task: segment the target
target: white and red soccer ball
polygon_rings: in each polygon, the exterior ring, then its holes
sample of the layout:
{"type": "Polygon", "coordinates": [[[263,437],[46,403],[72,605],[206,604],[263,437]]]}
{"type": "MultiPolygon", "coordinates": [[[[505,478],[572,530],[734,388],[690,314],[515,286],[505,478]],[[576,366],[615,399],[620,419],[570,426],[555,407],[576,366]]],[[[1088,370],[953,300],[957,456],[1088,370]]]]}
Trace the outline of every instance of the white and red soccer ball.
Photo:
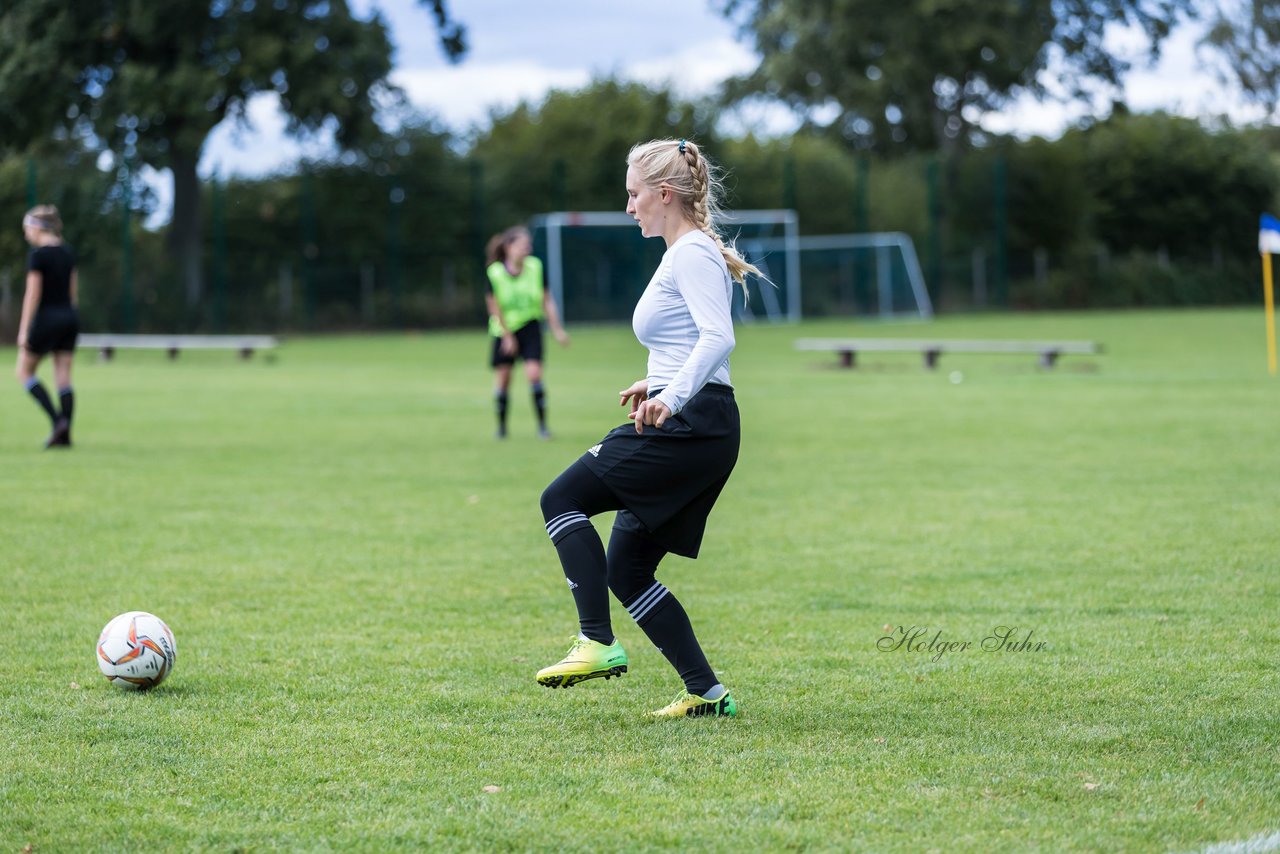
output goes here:
{"type": "Polygon", "coordinates": [[[100,670],[109,681],[122,689],[139,690],[156,687],[170,674],[176,661],[176,641],[169,627],[155,615],[141,611],[130,611],[113,618],[103,629],[97,644],[97,659],[100,670]]]}

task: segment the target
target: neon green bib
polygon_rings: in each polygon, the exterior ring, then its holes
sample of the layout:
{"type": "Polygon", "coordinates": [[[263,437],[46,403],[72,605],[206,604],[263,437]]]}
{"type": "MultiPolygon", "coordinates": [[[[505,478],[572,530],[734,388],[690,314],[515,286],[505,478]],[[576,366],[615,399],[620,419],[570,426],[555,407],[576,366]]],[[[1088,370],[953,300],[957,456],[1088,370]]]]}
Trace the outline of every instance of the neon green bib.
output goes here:
{"type": "MultiPolygon", "coordinates": [[[[543,267],[541,261],[532,255],[524,259],[523,267],[519,275],[512,276],[501,261],[495,261],[486,270],[496,300],[507,328],[513,333],[532,321],[542,319],[544,294],[543,283],[543,267]]],[[[502,329],[496,318],[490,317],[490,335],[501,338],[502,329]]]]}

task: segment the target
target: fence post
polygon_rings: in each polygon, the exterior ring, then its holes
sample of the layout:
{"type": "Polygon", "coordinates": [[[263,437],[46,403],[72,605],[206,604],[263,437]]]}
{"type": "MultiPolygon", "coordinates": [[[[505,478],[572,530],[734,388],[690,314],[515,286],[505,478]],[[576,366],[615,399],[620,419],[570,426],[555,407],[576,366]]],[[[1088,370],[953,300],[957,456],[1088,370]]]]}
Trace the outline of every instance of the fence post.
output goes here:
{"type": "Polygon", "coordinates": [[[928,158],[926,172],[927,185],[928,239],[930,272],[925,286],[932,291],[932,302],[936,305],[941,303],[941,291],[943,284],[943,265],[941,239],[942,206],[939,185],[939,163],[936,156],[928,158]]]}
{"type": "Polygon", "coordinates": [[[1008,305],[1007,257],[1007,161],[1003,154],[995,157],[993,183],[994,219],[995,231],[995,298],[1000,305],[1008,305]]]}
{"type": "Polygon", "coordinates": [[[292,264],[287,260],[281,260],[278,269],[279,308],[281,323],[286,329],[292,327],[293,300],[293,285],[292,264]]]}
{"type": "Polygon", "coordinates": [[[131,197],[132,182],[127,157],[121,169],[122,181],[122,188],[120,205],[122,224],[120,237],[121,247],[122,322],[126,332],[135,332],[137,327],[132,258],[131,197]]]}
{"type": "Polygon", "coordinates": [[[788,149],[785,155],[783,164],[782,185],[783,207],[790,210],[796,210],[798,206],[797,202],[798,194],[795,158],[793,152],[788,149]]]}
{"type": "Polygon", "coordinates": [[[302,273],[303,305],[304,321],[308,327],[314,325],[315,297],[315,261],[319,253],[316,234],[315,195],[314,178],[309,170],[304,170],[302,177],[303,185],[301,218],[303,245],[302,273]]]}
{"type": "Polygon", "coordinates": [[[402,251],[401,228],[401,219],[402,207],[406,197],[405,190],[397,184],[390,191],[389,201],[387,277],[391,298],[392,324],[396,327],[403,327],[402,302],[402,270],[401,257],[402,251]]]}
{"type": "MultiPolygon", "coordinates": [[[[870,160],[865,153],[858,156],[856,163],[856,175],[854,199],[854,233],[865,234],[870,232],[869,215],[869,182],[870,160]]],[[[869,307],[871,301],[868,292],[870,254],[865,251],[855,251],[853,275],[854,291],[853,298],[855,305],[860,300],[869,307]]]]}
{"type": "Polygon", "coordinates": [[[227,312],[228,300],[227,287],[225,201],[224,197],[225,187],[215,174],[211,179],[213,242],[212,276],[213,280],[213,326],[216,331],[224,332],[227,324],[227,312]]]}

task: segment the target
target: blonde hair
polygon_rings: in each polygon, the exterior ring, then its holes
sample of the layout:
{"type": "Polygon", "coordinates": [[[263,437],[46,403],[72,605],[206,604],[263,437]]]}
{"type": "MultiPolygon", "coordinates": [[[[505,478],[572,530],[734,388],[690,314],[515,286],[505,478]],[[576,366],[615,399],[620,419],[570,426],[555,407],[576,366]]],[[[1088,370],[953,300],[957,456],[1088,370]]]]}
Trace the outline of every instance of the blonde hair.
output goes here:
{"type": "Polygon", "coordinates": [[[743,286],[744,297],[747,292],[745,282],[747,273],[763,276],[756,267],[745,260],[730,241],[727,245],[717,231],[716,224],[721,212],[720,201],[723,191],[718,168],[702,155],[698,146],[691,140],[666,139],[635,145],[628,154],[627,164],[636,170],[644,184],[653,189],[668,188],[680,197],[685,217],[696,227],[711,237],[718,245],[733,279],[743,286]]]}
{"type": "Polygon", "coordinates": [[[57,208],[53,205],[39,205],[28,210],[23,219],[23,224],[52,233],[60,238],[62,234],[63,224],[57,208]]]}

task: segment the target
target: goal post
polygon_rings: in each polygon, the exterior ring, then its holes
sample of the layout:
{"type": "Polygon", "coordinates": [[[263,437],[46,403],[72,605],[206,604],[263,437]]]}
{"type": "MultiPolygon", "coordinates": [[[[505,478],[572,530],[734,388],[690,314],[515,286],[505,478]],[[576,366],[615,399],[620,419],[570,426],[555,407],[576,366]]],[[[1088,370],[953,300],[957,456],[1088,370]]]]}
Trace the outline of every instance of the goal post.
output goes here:
{"type": "MultiPolygon", "coordinates": [[[[552,212],[533,217],[529,224],[534,240],[534,252],[544,259],[548,286],[563,315],[576,321],[626,320],[666,249],[661,240],[644,239],[633,217],[623,212],[590,212],[552,212]]],[[[750,276],[747,283],[751,298],[745,302],[736,288],[734,312],[743,321],[794,322],[801,319],[801,279],[798,217],[793,210],[736,210],[724,212],[718,222],[723,236],[734,243],[744,257],[761,269],[772,285],[750,276]]]]}

